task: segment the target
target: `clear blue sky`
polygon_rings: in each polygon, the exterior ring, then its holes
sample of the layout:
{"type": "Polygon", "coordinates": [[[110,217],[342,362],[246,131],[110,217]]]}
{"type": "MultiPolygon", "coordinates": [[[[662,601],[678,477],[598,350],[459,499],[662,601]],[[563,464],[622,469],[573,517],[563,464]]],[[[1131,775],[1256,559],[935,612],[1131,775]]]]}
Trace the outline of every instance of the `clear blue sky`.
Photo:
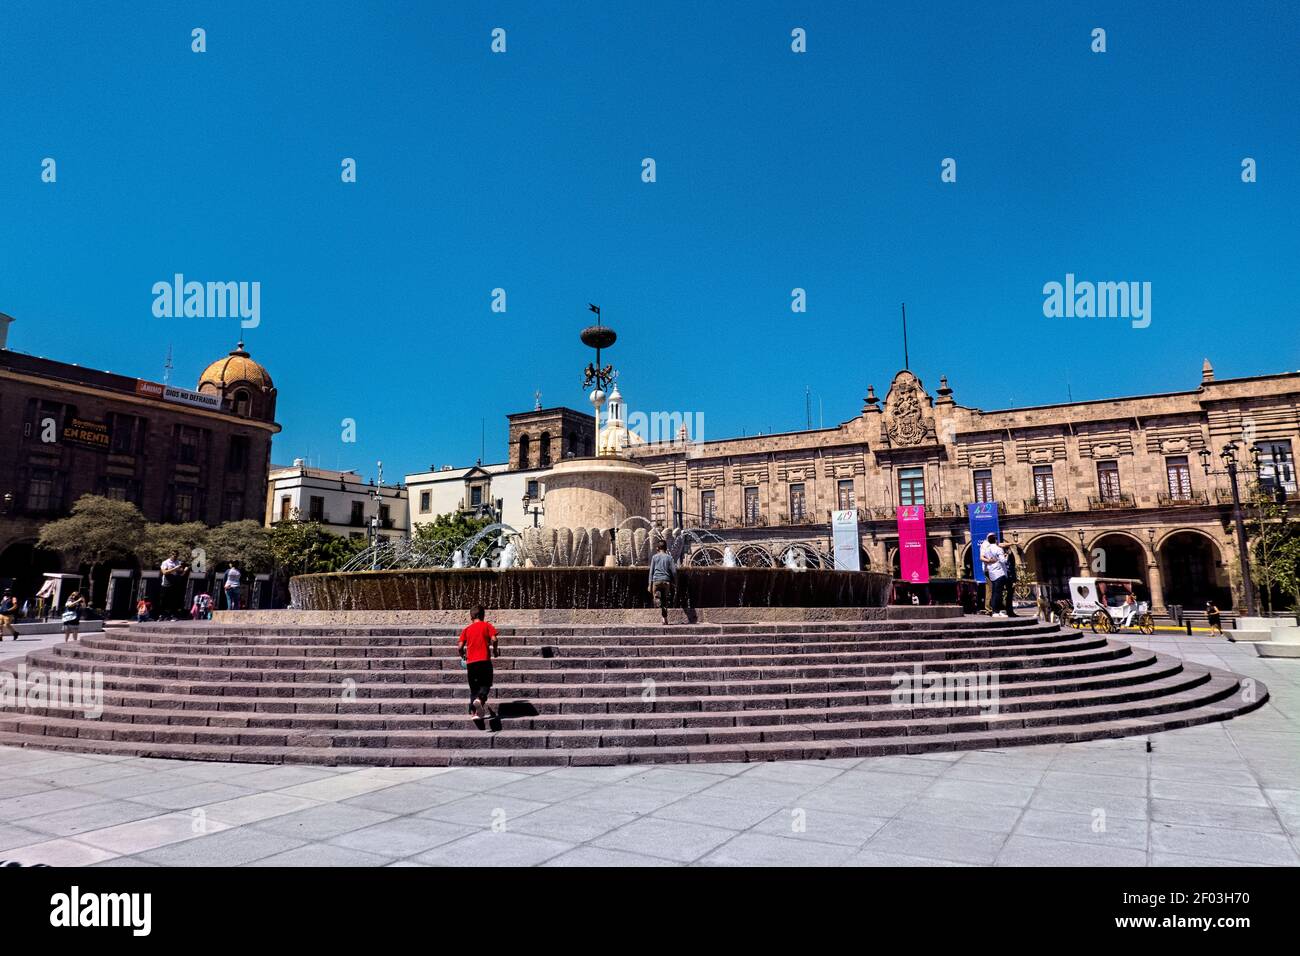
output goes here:
{"type": "Polygon", "coordinates": [[[489,462],[504,458],[505,414],[543,402],[583,407],[581,329],[595,301],[621,335],[613,352],[631,409],[703,412],[708,437],[803,428],[805,385],[829,424],[857,415],[868,382],[882,393],[901,362],[898,303],[908,303],[912,365],[932,392],[946,373],[960,403],[991,408],[1088,398],[1195,387],[1206,354],[1222,378],[1300,368],[1300,9],[1293,3],[633,3],[8,3],[0,22],[0,310],[16,316],[12,348],[157,380],[170,343],[180,385],[240,338],[237,319],[154,318],[151,285],[171,277],[262,282],[261,325],[245,336],[280,388],[276,462],[299,456],[368,473],[381,456],[388,476],[477,458],[483,419],[489,462]],[[1152,325],[1136,330],[1124,319],[1045,319],[1042,286],[1070,272],[1082,279],[1152,282],[1152,325]],[[342,157],[358,160],[358,183],[340,183],[342,157]],[[790,52],[791,28],[807,29],[808,53],[790,52]],[[492,28],[507,29],[507,53],[489,52],[492,28]],[[191,28],[207,29],[207,53],[190,52],[191,28]],[[808,313],[790,312],[792,288],[807,289],[808,313]],[[1091,28],[1106,28],[1108,52],[1090,52],[1091,28]],[[942,158],[957,159],[958,182],[940,183],[942,158]],[[58,183],[40,182],[42,158],[56,158],[58,183]],[[358,422],[357,444],[341,444],[341,419],[358,422]],[[494,287],[507,289],[508,313],[489,311],[494,287]],[[1240,162],[1255,157],[1259,182],[1242,184],[1240,162]],[[656,159],[658,182],[641,183],[642,158],[656,159]]]}

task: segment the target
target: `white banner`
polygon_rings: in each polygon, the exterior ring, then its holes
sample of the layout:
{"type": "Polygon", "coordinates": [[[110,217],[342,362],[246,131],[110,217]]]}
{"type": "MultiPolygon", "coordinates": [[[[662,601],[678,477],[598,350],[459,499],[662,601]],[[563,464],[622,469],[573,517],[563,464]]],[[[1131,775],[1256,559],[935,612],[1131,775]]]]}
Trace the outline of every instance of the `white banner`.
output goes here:
{"type": "Polygon", "coordinates": [[[832,531],[835,565],[835,570],[860,571],[860,536],[858,511],[854,509],[833,511],[832,516],[832,531]]]}

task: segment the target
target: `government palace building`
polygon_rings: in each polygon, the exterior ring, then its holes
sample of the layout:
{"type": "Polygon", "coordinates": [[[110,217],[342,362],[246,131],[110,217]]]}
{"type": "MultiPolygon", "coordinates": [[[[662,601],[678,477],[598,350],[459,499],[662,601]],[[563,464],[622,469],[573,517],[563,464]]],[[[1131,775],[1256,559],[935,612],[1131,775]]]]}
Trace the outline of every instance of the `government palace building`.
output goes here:
{"type": "MultiPolygon", "coordinates": [[[[1194,389],[1162,394],[989,411],[959,405],[945,378],[932,394],[911,370],[895,375],[883,402],[870,386],[860,416],[832,428],[702,442],[646,443],[630,432],[618,450],[657,474],[649,518],[656,524],[714,529],[726,542],[809,542],[829,552],[831,511],[858,508],[863,569],[898,570],[896,506],[925,505],[931,575],[970,577],[972,560],[966,504],[997,501],[1003,535],[1018,553],[1021,580],[1049,585],[1053,597],[1064,597],[1069,577],[1084,574],[1141,579],[1157,607],[1201,607],[1210,598],[1226,609],[1244,607],[1230,487],[1224,473],[1223,446],[1236,441],[1244,502],[1258,483],[1275,492],[1280,484],[1293,498],[1296,487],[1293,451],[1300,440],[1300,372],[1217,380],[1208,360],[1194,389]]],[[[554,455],[588,454],[590,430],[578,434],[570,424],[578,413],[560,409],[511,416],[510,466],[515,471],[537,467],[538,448],[555,449],[554,455]]]]}

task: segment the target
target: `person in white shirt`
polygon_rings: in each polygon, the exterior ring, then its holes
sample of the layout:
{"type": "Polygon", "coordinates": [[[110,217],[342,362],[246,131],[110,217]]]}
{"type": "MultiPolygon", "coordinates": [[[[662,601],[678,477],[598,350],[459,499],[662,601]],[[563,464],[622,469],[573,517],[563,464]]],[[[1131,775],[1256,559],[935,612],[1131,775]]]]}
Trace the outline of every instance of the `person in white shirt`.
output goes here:
{"type": "Polygon", "coordinates": [[[998,544],[996,534],[990,533],[980,549],[980,559],[985,568],[985,573],[992,589],[991,609],[993,617],[1007,617],[1006,604],[1007,577],[1005,552],[998,544]]]}
{"type": "Polygon", "coordinates": [[[236,565],[232,563],[225,574],[223,589],[226,599],[226,609],[240,609],[241,574],[236,565]]]}

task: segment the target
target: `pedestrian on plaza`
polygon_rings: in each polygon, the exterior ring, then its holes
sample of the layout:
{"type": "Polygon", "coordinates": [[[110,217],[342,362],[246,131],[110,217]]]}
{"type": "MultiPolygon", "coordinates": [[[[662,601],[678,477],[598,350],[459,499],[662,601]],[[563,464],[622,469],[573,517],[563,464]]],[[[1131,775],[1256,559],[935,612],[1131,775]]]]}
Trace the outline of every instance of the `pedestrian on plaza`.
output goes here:
{"type": "Polygon", "coordinates": [[[6,630],[12,635],[15,641],[19,638],[13,625],[13,621],[18,609],[17,601],[11,590],[6,589],[0,597],[0,641],[2,641],[6,630]]]}
{"type": "Polygon", "coordinates": [[[184,589],[183,579],[185,568],[180,560],[178,551],[172,551],[167,559],[160,565],[161,585],[159,616],[161,620],[174,620],[179,618],[182,612],[183,593],[184,589]]]}
{"type": "Polygon", "coordinates": [[[195,595],[193,601],[191,611],[191,618],[195,620],[211,620],[214,601],[211,596],[205,592],[195,595]]]}
{"type": "Polygon", "coordinates": [[[668,624],[668,609],[672,592],[676,586],[677,570],[676,563],[666,549],[666,541],[659,539],[656,550],[650,561],[648,589],[651,593],[654,604],[660,609],[664,626],[668,624]]]}
{"type": "Polygon", "coordinates": [[[38,616],[42,622],[48,621],[51,609],[54,603],[54,597],[57,586],[56,580],[48,577],[35,596],[38,602],[38,616]]]}
{"type": "Polygon", "coordinates": [[[488,707],[488,698],[493,682],[493,657],[499,656],[498,633],[493,625],[485,620],[485,609],[481,606],[475,606],[470,613],[470,624],[461,632],[458,642],[458,651],[462,663],[466,668],[470,692],[469,713],[472,720],[482,720],[489,716],[497,716],[488,707]]]}
{"type": "Polygon", "coordinates": [[[141,623],[147,622],[151,619],[152,603],[148,598],[142,596],[137,602],[137,622],[141,623]]]}
{"type": "Polygon", "coordinates": [[[240,609],[241,573],[236,564],[232,562],[225,573],[223,589],[227,610],[236,610],[240,609]]]}
{"type": "Polygon", "coordinates": [[[980,559],[985,568],[986,577],[990,585],[990,600],[991,616],[1004,618],[1008,616],[1004,609],[1007,579],[1005,560],[1007,555],[999,545],[996,534],[990,531],[980,550],[980,559]]]}
{"type": "Polygon", "coordinates": [[[87,602],[81,595],[79,591],[73,591],[66,603],[61,617],[62,631],[66,642],[70,640],[79,641],[79,625],[83,610],[87,607],[87,602]]]}
{"type": "Polygon", "coordinates": [[[1221,613],[1212,600],[1206,602],[1206,613],[1207,621],[1213,634],[1219,636],[1223,636],[1223,631],[1221,625],[1221,613]]]}
{"type": "Polygon", "coordinates": [[[998,545],[1003,549],[1005,556],[1004,566],[1006,573],[1006,579],[1005,610],[1008,617],[1018,617],[1014,610],[1014,593],[1017,580],[1017,564],[1013,548],[1008,542],[1003,541],[998,545]]]}

